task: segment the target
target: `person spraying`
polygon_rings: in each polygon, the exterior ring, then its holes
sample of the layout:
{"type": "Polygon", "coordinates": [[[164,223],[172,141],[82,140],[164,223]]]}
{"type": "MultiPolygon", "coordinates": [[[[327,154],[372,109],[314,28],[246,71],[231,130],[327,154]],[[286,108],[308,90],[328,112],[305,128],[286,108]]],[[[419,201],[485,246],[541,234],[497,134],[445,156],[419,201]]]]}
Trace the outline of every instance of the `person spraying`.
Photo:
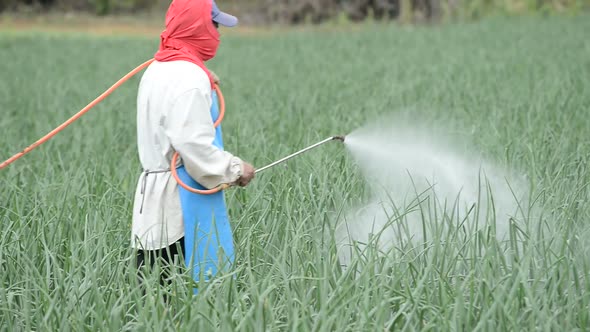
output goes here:
{"type": "Polygon", "coordinates": [[[181,161],[176,167],[178,177],[189,186],[199,189],[210,189],[222,184],[248,185],[255,175],[253,166],[224,150],[221,127],[214,128],[214,122],[220,112],[214,88],[216,78],[204,63],[215,56],[220,41],[217,29],[219,25],[230,27],[237,25],[237,18],[220,11],[213,0],[174,0],[167,11],[165,29],[161,35],[160,46],[155,58],[142,76],[137,97],[137,139],[139,156],[143,171],[139,177],[134,200],[132,231],[132,244],[138,250],[137,263],[139,268],[145,265],[153,266],[158,259],[162,265],[161,283],[165,283],[174,258],[183,256],[187,268],[193,269],[193,280],[206,279],[231,266],[234,257],[233,238],[222,191],[207,196],[193,193],[180,186],[172,176],[170,163],[175,152],[179,154],[181,161]]]}
{"type": "Polygon", "coordinates": [[[255,175],[331,141],[345,142],[345,136],[332,136],[255,170],[250,164],[223,150],[221,123],[224,107],[223,98],[216,84],[217,78],[204,64],[215,56],[219,42],[218,26],[235,26],[238,22],[237,17],[221,12],[213,0],[173,0],[166,15],[166,28],[161,35],[160,47],[154,57],[135,68],[62,124],[0,164],[2,170],[54,137],[102,101],[132,77],[147,68],[140,82],[137,100],[137,135],[139,156],[143,171],[139,177],[134,200],[132,228],[132,246],[137,249],[137,264],[140,269],[145,265],[153,266],[159,259],[164,267],[160,276],[162,284],[166,283],[174,259],[184,257],[185,264],[193,273],[193,279],[199,281],[202,276],[207,280],[221,270],[227,270],[234,260],[233,239],[222,190],[232,186],[247,186],[255,175]]]}

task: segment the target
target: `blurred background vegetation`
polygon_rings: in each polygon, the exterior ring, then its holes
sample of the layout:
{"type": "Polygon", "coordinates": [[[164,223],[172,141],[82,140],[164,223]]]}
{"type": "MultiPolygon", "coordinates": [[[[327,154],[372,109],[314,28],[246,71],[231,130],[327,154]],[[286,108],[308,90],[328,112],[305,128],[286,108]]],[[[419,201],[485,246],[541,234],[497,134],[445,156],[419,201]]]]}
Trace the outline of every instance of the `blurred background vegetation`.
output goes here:
{"type": "MultiPolygon", "coordinates": [[[[436,22],[443,20],[470,20],[489,15],[517,15],[534,13],[547,14],[573,14],[590,9],[590,0],[216,0],[220,7],[239,16],[242,22],[248,24],[287,24],[320,23],[332,20],[362,21],[367,19],[376,20],[398,20],[405,23],[436,22]]],[[[68,13],[76,12],[100,15],[125,14],[129,15],[164,12],[171,0],[0,0],[0,12],[11,14],[28,13],[36,14],[61,12],[68,13]]]]}

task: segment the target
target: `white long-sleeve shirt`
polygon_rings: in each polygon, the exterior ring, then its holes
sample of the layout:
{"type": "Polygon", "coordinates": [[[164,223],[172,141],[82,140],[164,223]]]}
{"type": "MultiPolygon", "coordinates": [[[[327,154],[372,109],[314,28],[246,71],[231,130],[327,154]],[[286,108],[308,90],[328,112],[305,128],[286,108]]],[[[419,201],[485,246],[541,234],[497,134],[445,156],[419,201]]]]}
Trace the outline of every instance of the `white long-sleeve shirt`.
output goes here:
{"type": "Polygon", "coordinates": [[[132,242],[136,248],[147,250],[161,249],[177,241],[184,236],[182,213],[177,183],[169,171],[173,153],[178,151],[188,174],[203,186],[212,188],[224,183],[234,183],[242,174],[242,161],[228,152],[223,151],[213,145],[215,133],[210,111],[212,102],[210,81],[206,73],[197,65],[184,61],[159,62],[155,60],[145,72],[141,80],[137,100],[137,133],[139,157],[144,171],[139,177],[134,200],[132,231],[132,242]]]}

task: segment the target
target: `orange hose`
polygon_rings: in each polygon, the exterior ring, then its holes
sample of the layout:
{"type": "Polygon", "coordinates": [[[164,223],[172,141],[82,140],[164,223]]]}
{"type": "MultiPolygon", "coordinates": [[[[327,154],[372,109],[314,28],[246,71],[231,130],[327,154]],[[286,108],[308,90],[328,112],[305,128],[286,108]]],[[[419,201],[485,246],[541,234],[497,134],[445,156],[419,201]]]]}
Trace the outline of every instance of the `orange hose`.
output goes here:
{"type": "MultiPolygon", "coordinates": [[[[226,189],[231,185],[227,184],[222,184],[214,188],[205,190],[196,189],[189,186],[182,181],[177,174],[176,165],[179,154],[178,152],[175,152],[172,157],[170,169],[172,175],[179,185],[183,188],[190,192],[200,194],[213,194],[225,189],[226,189]]],[[[219,115],[217,119],[214,123],[215,128],[219,126],[222,121],[225,114],[225,101],[222,93],[217,84],[214,87],[217,93],[219,102],[219,115]]]]}
{"type": "MultiPolygon", "coordinates": [[[[0,171],[11,164],[36,148],[46,142],[74,122],[107,97],[129,79],[151,64],[156,59],[150,59],[137,67],[124,76],[80,111],[66,121],[32,144],[0,164],[0,171]]],[[[206,194],[212,194],[229,187],[229,184],[223,184],[215,188],[208,190],[199,190],[188,186],[179,179],[175,166],[178,158],[178,152],[175,152],[172,159],[171,166],[171,173],[180,186],[193,193],[206,194]]],[[[217,93],[219,100],[219,115],[214,124],[215,127],[219,126],[225,114],[225,103],[224,98],[219,88],[216,84],[214,87],[217,93]]]]}
{"type": "Polygon", "coordinates": [[[130,78],[151,64],[155,59],[150,59],[139,66],[130,72],[118,81],[98,97],[76,114],[59,126],[47,134],[31,145],[0,164],[0,170],[1,170],[42,144],[46,142],[54,136],[79,118],[103,100],[116,89],[130,78]]]}

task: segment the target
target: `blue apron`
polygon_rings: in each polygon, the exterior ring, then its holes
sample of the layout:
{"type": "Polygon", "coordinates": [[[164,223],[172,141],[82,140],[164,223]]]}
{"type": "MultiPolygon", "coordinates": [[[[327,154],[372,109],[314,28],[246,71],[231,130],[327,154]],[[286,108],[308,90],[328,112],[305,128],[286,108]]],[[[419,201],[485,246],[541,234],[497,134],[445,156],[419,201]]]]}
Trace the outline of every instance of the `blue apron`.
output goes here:
{"type": "MultiPolygon", "coordinates": [[[[193,278],[197,283],[201,278],[208,280],[219,272],[228,271],[234,261],[234,253],[233,238],[226,207],[223,190],[215,194],[205,195],[192,193],[178,185],[184,224],[185,261],[187,268],[192,269],[193,278]]],[[[206,189],[191,178],[182,165],[177,169],[179,178],[190,187],[200,189],[206,189]]],[[[214,122],[219,117],[219,106],[216,92],[212,90],[212,98],[211,115],[214,122]]],[[[217,126],[213,144],[218,148],[223,149],[222,133],[221,126],[217,126]]]]}

